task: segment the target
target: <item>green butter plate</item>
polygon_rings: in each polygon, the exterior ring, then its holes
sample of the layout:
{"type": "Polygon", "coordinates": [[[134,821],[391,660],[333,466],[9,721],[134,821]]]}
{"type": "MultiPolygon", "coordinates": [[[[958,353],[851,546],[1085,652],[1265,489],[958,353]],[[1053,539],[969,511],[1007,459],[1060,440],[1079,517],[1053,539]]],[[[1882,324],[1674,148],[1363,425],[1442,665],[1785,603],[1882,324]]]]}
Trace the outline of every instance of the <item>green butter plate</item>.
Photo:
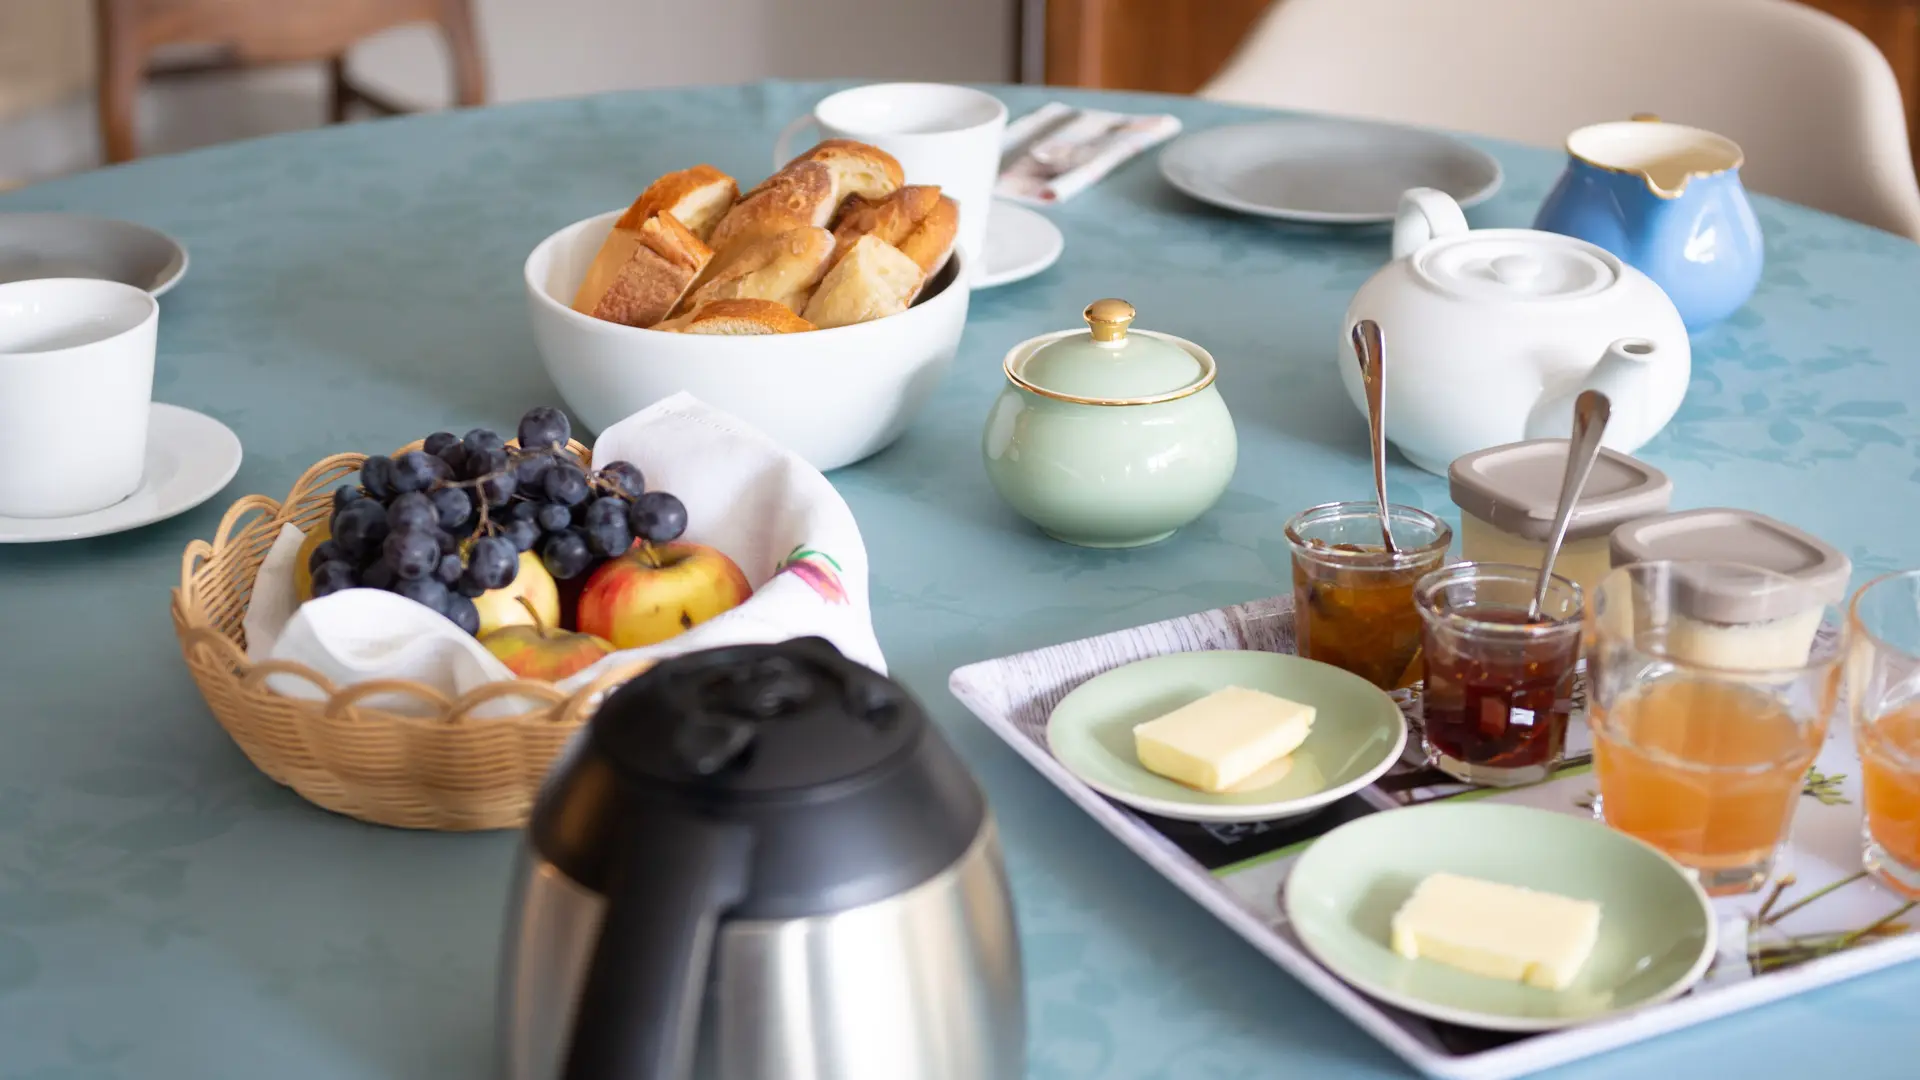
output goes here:
{"type": "Polygon", "coordinates": [[[1710,901],[1691,875],[1656,849],[1595,821],[1553,811],[1474,801],[1389,810],[1343,825],[1313,842],[1289,871],[1284,904],[1293,930],[1310,953],[1342,980],[1387,1003],[1437,1020],[1491,1030],[1533,1032],[1565,1027],[1666,1001],[1686,991],[1703,975],[1716,951],[1716,934],[1710,901]],[[1406,960],[1390,949],[1390,919],[1423,877],[1440,870],[1601,903],[1599,941],[1577,980],[1562,992],[1462,972],[1429,959],[1406,960]]]}
{"type": "Polygon", "coordinates": [[[1046,737],[1054,757],[1089,787],[1138,810],[1177,820],[1226,823],[1276,820],[1306,814],[1372,783],[1399,758],[1407,737],[1404,719],[1390,697],[1367,681],[1333,666],[1292,655],[1255,651],[1200,651],[1152,657],[1099,675],[1070,692],[1051,712],[1046,737]],[[1201,792],[1146,770],[1135,758],[1133,728],[1229,685],[1263,691],[1317,708],[1310,733],[1281,778],[1262,784],[1260,773],[1238,790],[1217,794],[1201,792]]]}

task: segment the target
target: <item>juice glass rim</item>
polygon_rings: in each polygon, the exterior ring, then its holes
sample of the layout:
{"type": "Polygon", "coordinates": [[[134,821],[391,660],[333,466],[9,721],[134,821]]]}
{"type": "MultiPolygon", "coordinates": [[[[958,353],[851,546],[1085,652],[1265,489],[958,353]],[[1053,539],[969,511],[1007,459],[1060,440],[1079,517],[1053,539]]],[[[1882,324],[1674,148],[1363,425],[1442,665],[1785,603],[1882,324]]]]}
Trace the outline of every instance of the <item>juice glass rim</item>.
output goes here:
{"type": "Polygon", "coordinates": [[[1328,547],[1317,547],[1300,535],[1300,526],[1313,522],[1355,518],[1380,521],[1378,503],[1371,501],[1337,501],[1314,505],[1298,512],[1287,522],[1284,532],[1293,552],[1326,563],[1364,570],[1390,571],[1407,569],[1438,556],[1443,558],[1452,541],[1452,528],[1444,521],[1424,509],[1390,502],[1387,508],[1389,522],[1402,521],[1429,529],[1434,535],[1430,541],[1416,547],[1401,547],[1397,554],[1389,555],[1386,551],[1344,552],[1328,547]]]}
{"type": "Polygon", "coordinates": [[[1838,631],[1826,650],[1820,650],[1817,631],[1810,659],[1804,664],[1770,667],[1733,667],[1704,663],[1672,654],[1664,644],[1648,645],[1631,636],[1622,641],[1608,626],[1598,610],[1609,583],[1616,578],[1639,570],[1693,566],[1731,567],[1768,576],[1801,588],[1800,584],[1790,577],[1767,568],[1731,560],[1699,559],[1672,559],[1632,562],[1613,567],[1587,596],[1586,621],[1592,638],[1618,641],[1635,651],[1666,663],[1683,672],[1695,672],[1736,681],[1784,680],[1840,667],[1850,652],[1850,613],[1836,604],[1823,601],[1808,608],[1822,611],[1822,625],[1830,621],[1837,623],[1838,631]]]}
{"type": "Polygon", "coordinates": [[[1920,583],[1920,569],[1909,569],[1884,573],[1871,579],[1855,590],[1846,605],[1845,614],[1849,632],[1854,641],[1866,641],[1875,647],[1920,663],[1920,653],[1906,647],[1893,644],[1884,637],[1868,628],[1860,613],[1860,606],[1867,593],[1884,584],[1889,584],[1900,579],[1910,579],[1920,583]]]}
{"type": "MultiPolygon", "coordinates": [[[[1920,583],[1920,568],[1883,573],[1863,584],[1848,601],[1846,610],[1848,630],[1854,646],[1865,644],[1877,651],[1883,650],[1920,666],[1920,652],[1895,644],[1868,628],[1860,613],[1860,606],[1867,593],[1877,587],[1905,579],[1920,583]]],[[[1848,710],[1854,723],[1861,728],[1871,728],[1886,716],[1920,701],[1920,695],[1905,699],[1899,705],[1881,710],[1869,719],[1860,697],[1864,687],[1862,678],[1851,669],[1848,676],[1848,710]]],[[[1882,750],[1889,753],[1903,766],[1920,768],[1920,757],[1902,752],[1898,748],[1882,745],[1882,750]]]]}
{"type": "MultiPolygon", "coordinates": [[[[1413,599],[1416,609],[1429,624],[1445,625],[1450,630],[1518,641],[1532,641],[1579,635],[1585,627],[1584,593],[1578,584],[1558,574],[1551,574],[1550,594],[1556,585],[1571,591],[1571,604],[1567,615],[1547,618],[1546,623],[1524,624],[1506,623],[1475,618],[1456,609],[1442,607],[1436,597],[1440,585],[1450,580],[1472,576],[1509,581],[1527,586],[1529,599],[1539,577],[1539,568],[1514,564],[1480,561],[1462,561],[1439,568],[1425,575],[1415,584],[1413,599]]],[[[1502,610],[1523,611],[1527,608],[1502,606],[1502,610]]]]}

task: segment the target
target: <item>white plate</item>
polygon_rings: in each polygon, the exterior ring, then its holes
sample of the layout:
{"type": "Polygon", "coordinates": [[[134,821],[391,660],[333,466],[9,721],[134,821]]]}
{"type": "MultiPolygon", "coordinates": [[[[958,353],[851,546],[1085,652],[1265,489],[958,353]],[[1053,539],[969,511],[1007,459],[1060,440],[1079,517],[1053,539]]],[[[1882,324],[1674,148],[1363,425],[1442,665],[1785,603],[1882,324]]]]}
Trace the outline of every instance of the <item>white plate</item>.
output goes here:
{"type": "Polygon", "coordinates": [[[1464,208],[1485,201],[1499,189],[1503,171],[1493,157],[1451,136],[1420,128],[1340,118],[1302,116],[1211,129],[1179,138],[1162,153],[1159,168],[1169,183],[1195,199],[1238,212],[1302,222],[1325,224],[1360,224],[1392,221],[1402,192],[1413,187],[1432,187],[1449,194],[1464,208]]]}
{"type": "Polygon", "coordinates": [[[199,505],[220,491],[235,475],[242,461],[242,447],[236,435],[221,422],[190,409],[153,402],[149,422],[147,456],[141,486],[123,501],[95,512],[58,518],[16,518],[0,516],[0,543],[28,543],[73,540],[126,531],[169,518],[199,505]]]}
{"type": "Polygon", "coordinates": [[[1064,237],[1056,225],[1045,216],[1027,207],[1006,200],[995,200],[987,227],[985,256],[979,277],[970,285],[974,289],[990,288],[1019,281],[1038,274],[1056,262],[1064,250],[1064,237]]]}
{"type": "Polygon", "coordinates": [[[145,290],[156,298],[168,291],[185,275],[189,260],[184,245],[166,234],[140,224],[114,219],[63,213],[0,213],[0,282],[60,277],[96,278],[121,282],[145,290]]]}

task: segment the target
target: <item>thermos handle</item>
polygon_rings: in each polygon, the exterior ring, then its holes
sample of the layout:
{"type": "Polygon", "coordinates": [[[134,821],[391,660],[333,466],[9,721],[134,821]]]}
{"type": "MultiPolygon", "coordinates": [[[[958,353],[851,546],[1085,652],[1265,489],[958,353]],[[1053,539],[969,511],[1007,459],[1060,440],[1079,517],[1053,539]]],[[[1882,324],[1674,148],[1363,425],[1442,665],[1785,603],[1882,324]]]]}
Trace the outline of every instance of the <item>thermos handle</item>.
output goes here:
{"type": "Polygon", "coordinates": [[[577,1006],[562,1075],[565,1080],[691,1080],[702,1002],[714,939],[723,913],[746,897],[753,835],[747,827],[685,816],[670,822],[651,821],[642,834],[620,837],[608,880],[606,912],[577,1006]]]}

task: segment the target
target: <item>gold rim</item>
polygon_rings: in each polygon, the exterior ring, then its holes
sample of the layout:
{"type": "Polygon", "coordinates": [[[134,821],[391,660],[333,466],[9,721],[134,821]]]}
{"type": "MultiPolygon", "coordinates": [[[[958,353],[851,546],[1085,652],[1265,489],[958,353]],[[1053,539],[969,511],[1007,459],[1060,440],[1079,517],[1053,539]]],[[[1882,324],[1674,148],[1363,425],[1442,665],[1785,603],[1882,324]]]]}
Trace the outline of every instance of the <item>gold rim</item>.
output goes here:
{"type": "MultiPolygon", "coordinates": [[[[1213,384],[1217,376],[1217,365],[1210,353],[1188,350],[1177,342],[1171,342],[1194,358],[1203,367],[1200,377],[1189,385],[1163,394],[1133,398],[1100,398],[1067,394],[1042,387],[1027,380],[1015,371],[1014,362],[1019,353],[1017,349],[1003,360],[1003,372],[1011,384],[1037,396],[1067,403],[1107,407],[1124,407],[1157,404],[1181,399],[1200,392],[1213,384]]],[[[1029,358],[1035,349],[1024,354],[1029,358]]]]}
{"type": "MultiPolygon", "coordinates": [[[[1724,140],[1735,149],[1734,162],[1720,169],[1691,171],[1685,174],[1676,188],[1671,191],[1662,188],[1647,174],[1638,170],[1628,169],[1597,162],[1576,151],[1572,145],[1572,137],[1584,128],[1570,133],[1564,144],[1567,154],[1573,159],[1598,170],[1619,175],[1638,177],[1654,196],[1663,200],[1681,198],[1692,179],[1713,177],[1736,171],[1744,167],[1744,149],[1730,139],[1712,132],[1705,133],[1724,140]]],[[[1638,113],[1631,116],[1628,123],[1667,123],[1654,113],[1638,113]]],[[[1691,127],[1675,123],[1674,127],[1691,127]]]]}

